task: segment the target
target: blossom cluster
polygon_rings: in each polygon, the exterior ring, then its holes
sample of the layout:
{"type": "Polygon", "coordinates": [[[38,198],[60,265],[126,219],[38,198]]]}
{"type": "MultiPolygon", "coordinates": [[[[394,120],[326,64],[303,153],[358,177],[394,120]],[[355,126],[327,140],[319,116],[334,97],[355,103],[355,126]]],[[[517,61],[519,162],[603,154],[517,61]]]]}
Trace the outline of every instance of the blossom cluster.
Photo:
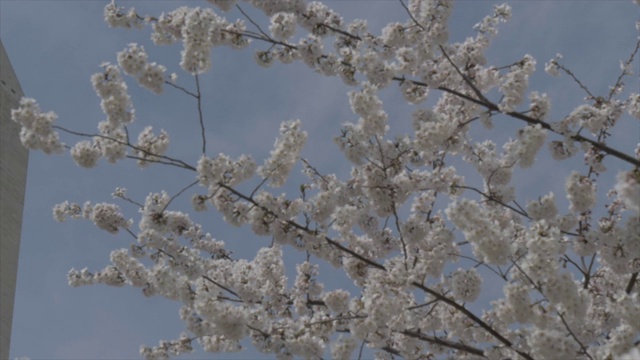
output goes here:
{"type": "Polygon", "coordinates": [[[265,162],[263,166],[259,167],[257,171],[263,178],[268,179],[270,184],[274,187],[282,186],[288,177],[291,170],[298,159],[299,154],[307,139],[307,133],[300,130],[301,124],[300,120],[290,120],[292,121],[283,122],[280,127],[280,131],[281,137],[277,139],[271,152],[270,157],[265,162]]]}
{"type": "MultiPolygon", "coordinates": [[[[91,79],[106,119],[98,124],[99,133],[71,147],[71,157],[82,167],[93,167],[102,156],[113,162],[130,156],[142,167],[160,162],[190,171],[197,181],[175,194],[151,192],[139,203],[118,187],[112,197],[138,207],[136,227],[117,204],[62,202],[53,208],[56,221],[85,218],[110,234],[132,236],[131,245],[111,252],[110,264],[100,271],[70,269],[68,279],[70,286],[98,284],[138,287],[144,296],[161,296],[180,303],[185,330],[179,338],[139,349],[144,358],[159,359],[192,351],[196,342],[207,352],[240,351],[248,338],[259,351],[281,358],[352,358],[359,343],[378,350],[380,359],[396,355],[408,358],[613,358],[633,355],[640,327],[632,320],[640,316],[637,277],[640,270],[640,179],[636,163],[610,148],[609,131],[622,116],[640,117],[640,96],[634,93],[622,101],[620,79],[608,97],[589,98],[557,123],[546,122],[552,115],[549,94],[527,90],[537,61],[530,55],[506,67],[488,66],[485,54],[500,25],[511,17],[511,8],[501,4],[475,26],[476,36],[450,43],[447,22],[453,9],[451,0],[409,0],[407,20],[388,23],[376,34],[363,19],[349,22],[326,4],[296,0],[250,1],[267,18],[269,31],[247,31],[243,21],[230,22],[216,11],[232,12],[236,1],[209,0],[216,9],[184,6],[158,16],[143,16],[110,3],[103,14],[109,26],[130,28],[151,25],[154,44],[183,43],[179,67],[197,79],[211,68],[213,47],[224,45],[239,49],[255,39],[269,46],[255,51],[255,60],[261,66],[299,61],[323,76],[335,76],[354,89],[346,94],[357,121],[344,123],[334,140],[352,167],[348,176],[326,174],[304,159],[298,198],[266,189],[286,186],[308,137],[301,120],[284,121],[269,157],[259,167],[251,155],[201,154],[196,165],[167,156],[169,133],[144,125],[134,145],[128,127],[136,117],[122,72],[135,78],[139,85],[159,95],[165,83],[166,67],[150,62],[143,45],[131,44],[117,55],[118,65],[106,63],[91,79]],[[572,171],[564,183],[568,209],[561,213],[558,192],[548,192],[521,206],[514,171],[533,167],[545,142],[556,160],[584,153],[585,172],[572,171]],[[190,196],[195,212],[215,208],[229,225],[249,227],[253,233],[271,240],[251,258],[238,258],[187,213],[175,208],[180,196],[190,196]],[[411,106],[411,133],[390,135],[392,125],[382,100],[392,83],[411,106]],[[478,121],[490,132],[500,116],[527,123],[503,144],[476,136],[478,121]],[[354,286],[342,289],[323,282],[322,261],[342,272],[354,286]],[[613,157],[636,166],[619,172],[610,190],[600,180],[613,157]],[[289,281],[284,248],[304,252],[304,260],[295,265],[295,279],[289,281]],[[500,285],[503,290],[490,305],[481,290],[500,285]],[[602,190],[609,190],[610,203],[602,208],[598,200],[602,190]],[[482,316],[468,303],[484,307],[482,316]],[[528,96],[528,108],[517,110],[528,96]]],[[[54,130],[54,113],[42,113],[33,99],[24,99],[12,116],[23,128],[21,136],[26,147],[52,153],[64,149],[54,130]]],[[[559,55],[544,66],[552,76],[565,69],[559,55]]],[[[625,64],[621,78],[630,74],[625,64]]]]}
{"type": "Polygon", "coordinates": [[[163,85],[165,80],[164,75],[166,68],[153,62],[154,63],[148,63],[148,57],[143,46],[138,46],[138,44],[132,43],[124,50],[117,54],[118,63],[125,73],[136,78],[139,84],[143,87],[157,94],[161,94],[163,90],[163,85]]]}
{"type": "Polygon", "coordinates": [[[515,107],[523,101],[524,93],[528,87],[529,79],[535,69],[536,61],[532,56],[527,54],[523,59],[511,68],[500,88],[500,90],[504,96],[499,105],[501,112],[511,112],[515,110],[515,107]]]}
{"type": "Polygon", "coordinates": [[[41,150],[47,154],[60,153],[64,151],[64,144],[60,142],[58,133],[52,127],[54,122],[57,118],[56,114],[52,112],[43,113],[35,100],[30,98],[22,98],[20,101],[20,108],[11,110],[11,116],[12,120],[21,126],[20,137],[21,143],[27,148],[33,150],[41,150]]]}
{"type": "Polygon", "coordinates": [[[136,145],[136,150],[140,159],[138,161],[139,166],[148,166],[148,161],[152,161],[157,160],[159,156],[164,154],[168,148],[169,143],[169,139],[168,135],[164,129],[161,130],[159,135],[154,135],[151,126],[146,126],[138,137],[138,141],[136,145]]]}
{"type": "Polygon", "coordinates": [[[590,210],[594,205],[596,201],[596,187],[590,179],[574,171],[570,175],[567,179],[566,184],[567,197],[571,203],[571,209],[578,212],[584,212],[590,210]]]}
{"type": "Polygon", "coordinates": [[[121,229],[128,229],[132,224],[132,220],[126,220],[119,207],[115,204],[103,203],[93,204],[86,202],[82,207],[76,203],[71,203],[65,201],[53,207],[53,214],[55,219],[60,222],[64,222],[68,216],[75,219],[84,218],[90,220],[99,228],[111,233],[117,233],[121,229]]]}

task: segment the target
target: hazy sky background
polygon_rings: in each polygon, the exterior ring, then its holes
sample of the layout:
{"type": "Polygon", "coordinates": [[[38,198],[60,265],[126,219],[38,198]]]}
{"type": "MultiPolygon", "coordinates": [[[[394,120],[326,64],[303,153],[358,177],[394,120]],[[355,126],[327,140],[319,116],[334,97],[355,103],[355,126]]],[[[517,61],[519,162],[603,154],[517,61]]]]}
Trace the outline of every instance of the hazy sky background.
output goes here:
{"type": "MultiPolygon", "coordinates": [[[[128,233],[115,236],[100,231],[87,221],[54,222],[51,207],[65,200],[76,202],[113,202],[110,195],[116,187],[126,187],[134,199],[142,202],[147,194],[165,189],[172,195],[194,180],[194,173],[157,165],[140,171],[133,161],[123,161],[114,166],[101,160],[98,167],[90,170],[79,168],[68,155],[51,157],[32,151],[30,156],[10,357],[28,356],[34,359],[137,359],[140,344],[157,345],[159,340],[178,338],[184,327],[177,314],[179,304],[159,297],[145,298],[138,288],[97,286],[70,288],[65,277],[71,267],[100,271],[109,261],[109,251],[132,244],[128,233]]],[[[300,118],[310,137],[302,155],[324,173],[336,172],[343,180],[351,169],[331,140],[344,122],[358,120],[350,110],[345,86],[339,78],[323,78],[301,63],[261,68],[253,62],[253,52],[269,46],[256,42],[248,49],[237,51],[225,48],[213,49],[213,68],[202,82],[209,156],[224,152],[234,157],[249,152],[260,164],[272,147],[281,121],[300,118]]],[[[89,79],[103,61],[115,62],[117,52],[133,41],[144,45],[151,61],[159,62],[178,75],[178,84],[193,90],[195,81],[178,67],[181,45],[155,47],[149,39],[149,30],[109,29],[102,17],[105,1],[1,1],[0,6],[0,36],[26,96],[36,98],[44,111],[55,110],[59,126],[95,134],[97,123],[104,118],[89,79]]],[[[531,81],[531,89],[550,94],[554,118],[562,117],[582,102],[584,94],[568,77],[552,78],[543,71],[545,62],[559,52],[564,55],[564,61],[595,94],[606,94],[620,72],[619,61],[628,58],[638,35],[633,25],[639,20],[638,6],[629,1],[511,1],[513,19],[502,27],[487,56],[489,63],[499,66],[513,63],[529,52],[537,61],[537,70],[531,81]]],[[[160,98],[138,87],[131,78],[127,78],[138,120],[129,128],[133,138],[147,125],[168,130],[171,141],[168,155],[195,164],[199,156],[200,137],[194,100],[168,87],[160,98]]],[[[563,194],[564,178],[580,158],[561,163],[551,161],[545,148],[536,166],[515,176],[514,183],[519,185],[518,200],[523,204],[553,190],[564,213],[567,205],[563,194]]],[[[368,18],[371,31],[377,34],[386,23],[407,18],[399,2],[391,1],[327,1],[347,19],[368,18]]],[[[268,245],[271,239],[255,237],[247,228],[238,229],[225,225],[216,212],[195,216],[214,237],[225,240],[236,256],[252,259],[259,247],[268,245]]],[[[459,41],[474,34],[471,27],[500,2],[488,1],[457,1],[450,21],[451,41],[459,41]]],[[[383,96],[392,134],[410,131],[412,107],[403,102],[394,85],[383,96]]],[[[125,7],[135,6],[141,14],[157,15],[183,5],[209,7],[205,1],[121,1],[125,7]]],[[[637,122],[626,113],[611,145],[630,154],[639,138],[637,122]]],[[[512,119],[497,119],[492,133],[474,127],[473,136],[500,139],[499,145],[525,125],[512,119]]],[[[196,352],[181,358],[262,358],[255,350],[237,354],[204,354],[196,344],[196,352]]],[[[291,271],[306,255],[288,249],[285,260],[291,271]]],[[[605,164],[614,171],[601,177],[607,182],[625,165],[613,158],[605,164]]],[[[273,193],[290,192],[292,199],[301,180],[297,171],[288,186],[273,193]]],[[[188,211],[191,194],[205,190],[193,188],[175,206],[188,211]]],[[[138,220],[135,207],[119,203],[128,216],[138,220]]],[[[348,281],[337,278],[326,284],[328,288],[348,285],[348,281]]],[[[638,91],[637,77],[627,78],[628,91],[638,91]]],[[[236,10],[224,16],[232,21],[241,16],[236,10]]],[[[63,141],[71,145],[82,139],[63,136],[63,141]]],[[[481,301],[488,301],[492,297],[489,285],[481,301]]],[[[264,17],[252,12],[262,24],[264,17]]],[[[289,271],[289,282],[296,276],[289,271]]]]}

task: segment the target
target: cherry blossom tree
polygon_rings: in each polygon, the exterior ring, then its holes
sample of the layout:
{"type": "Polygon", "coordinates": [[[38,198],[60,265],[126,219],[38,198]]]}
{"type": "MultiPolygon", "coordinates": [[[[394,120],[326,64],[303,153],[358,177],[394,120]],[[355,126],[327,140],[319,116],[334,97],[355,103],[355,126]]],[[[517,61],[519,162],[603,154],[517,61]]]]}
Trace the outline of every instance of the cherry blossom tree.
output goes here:
{"type": "Polygon", "coordinates": [[[372,348],[378,358],[533,359],[604,359],[640,357],[640,144],[634,149],[618,148],[613,128],[625,122],[640,132],[640,94],[624,89],[640,47],[640,40],[622,61],[620,73],[605,92],[591,92],[557,55],[543,66],[548,75],[566,77],[585,93],[584,103],[558,120],[549,117],[552,98],[529,88],[529,81],[538,61],[528,54],[507,65],[488,65],[484,53],[512,13],[508,5],[500,5],[473,27],[474,35],[461,42],[448,42],[448,19],[454,6],[450,0],[414,0],[397,2],[406,12],[406,22],[391,22],[378,34],[369,31],[366,20],[347,21],[324,3],[299,0],[248,1],[212,0],[197,7],[184,7],[157,15],[144,15],[111,2],[103,9],[108,26],[141,29],[150,26],[154,45],[182,43],[180,77],[152,60],[143,46],[131,43],[90,79],[106,116],[95,133],[78,132],[59,125],[55,113],[42,111],[34,99],[23,98],[11,118],[22,126],[20,137],[25,147],[51,154],[69,152],[79,166],[93,168],[103,157],[112,164],[135,159],[139,167],[164,166],[193,175],[193,181],[174,195],[164,191],[149,194],[144,200],[131,198],[123,186],[112,192],[117,203],[66,201],[53,207],[56,220],[88,219],[103,231],[130,239],[131,247],[113,250],[110,265],[100,271],[70,269],[68,279],[70,286],[101,284],[139,287],[145,296],[162,296],[180,303],[185,329],[179,338],[141,347],[140,354],[154,360],[193,351],[194,345],[210,352],[240,351],[247,338],[257,350],[284,359],[296,357],[349,359],[362,356],[363,347],[372,348]],[[246,48],[251,43],[258,46],[254,59],[261,66],[302,62],[320,76],[338,77],[353,90],[346,94],[357,121],[345,123],[333,139],[352,168],[349,175],[328,174],[300,155],[308,136],[303,119],[284,121],[269,157],[260,166],[251,154],[234,158],[207,152],[208,115],[202,105],[207,96],[199,82],[212,66],[211,55],[216,47],[246,48]],[[200,158],[196,163],[170,155],[170,133],[147,126],[134,139],[128,128],[137,119],[133,101],[128,92],[127,77],[156,95],[169,91],[195,99],[200,134],[194,134],[192,151],[200,158]],[[520,205],[513,173],[533,166],[546,150],[554,160],[585,159],[565,180],[564,194],[541,193],[536,201],[520,205]],[[271,240],[250,259],[237,258],[201,224],[173,205],[178,197],[192,197],[192,211],[217,210],[231,226],[248,227],[257,235],[271,240]],[[412,108],[412,133],[391,136],[392,126],[379,92],[395,88],[412,108]],[[344,273],[355,286],[348,289],[324,289],[319,264],[329,264],[344,273]],[[475,135],[482,127],[487,135],[497,131],[493,124],[504,119],[520,124],[519,130],[503,144],[475,135]],[[295,279],[289,282],[283,251],[287,247],[306,254],[306,260],[295,265],[295,279]],[[484,285],[499,283],[503,294],[491,303],[475,306],[484,285]],[[307,181],[287,194],[280,194],[295,168],[301,168],[307,181]],[[612,183],[602,182],[608,167],[620,169],[612,183]],[[243,7],[253,6],[270,23],[251,17],[243,7]],[[477,178],[465,179],[460,170],[464,165],[473,169],[477,178]],[[73,145],[63,143],[61,135],[82,139],[73,145]],[[557,197],[567,197],[568,209],[559,208],[557,197]],[[131,219],[120,205],[137,209],[131,219]],[[226,19],[232,9],[243,17],[226,19]]]}

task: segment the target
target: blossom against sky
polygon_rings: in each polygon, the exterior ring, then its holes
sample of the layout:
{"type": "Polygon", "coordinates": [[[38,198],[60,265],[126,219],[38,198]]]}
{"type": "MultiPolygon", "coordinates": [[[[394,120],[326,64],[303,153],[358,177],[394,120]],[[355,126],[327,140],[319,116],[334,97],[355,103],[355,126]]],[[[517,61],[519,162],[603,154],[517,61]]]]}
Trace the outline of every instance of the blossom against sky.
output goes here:
{"type": "MultiPolygon", "coordinates": [[[[139,346],[177,337],[183,328],[176,305],[162,298],[145,298],[138,289],[101,287],[69,288],[66,275],[71,267],[101,269],[107,264],[110,250],[128,245],[129,241],[100,232],[89,222],[54,223],[51,208],[62,201],[109,201],[116,186],[126,186],[131,194],[143,198],[150,191],[166,190],[174,194],[193,180],[192,174],[180,174],[159,166],[140,171],[133,163],[113,166],[103,161],[93,170],[79,168],[70,157],[51,158],[32,151],[30,158],[11,351],[11,356],[29,356],[33,358],[137,358],[139,346]]],[[[133,42],[144,45],[151,59],[178,74],[178,83],[193,88],[193,80],[179,68],[180,46],[156,47],[151,44],[148,31],[109,29],[101,17],[106,2],[49,1],[1,1],[0,6],[0,35],[26,95],[37,99],[44,111],[55,110],[63,127],[91,133],[104,117],[89,79],[103,61],[116,62],[116,54],[133,42]]],[[[245,50],[214,49],[212,68],[203,83],[210,153],[226,152],[233,157],[250,152],[261,162],[271,150],[281,121],[299,118],[309,137],[301,155],[326,172],[347,173],[349,168],[332,140],[343,122],[356,120],[349,107],[348,90],[338,78],[323,78],[302,65],[275,65],[267,70],[255,64],[253,51],[263,50],[266,45],[256,44],[245,50]]],[[[553,78],[544,73],[543,64],[561,51],[564,62],[591,88],[604,94],[619,72],[619,61],[627,58],[638,36],[634,26],[639,9],[629,1],[586,1],[511,2],[514,18],[502,27],[488,58],[495,65],[507,65],[530,53],[538,62],[530,89],[549,93],[554,116],[564,116],[580,103],[584,95],[569,78],[553,78]]],[[[199,155],[196,145],[199,129],[192,100],[168,88],[160,98],[128,82],[139,122],[134,129],[137,134],[145,123],[152,123],[155,129],[167,128],[171,137],[168,153],[195,163],[199,155]]],[[[369,19],[371,29],[377,31],[388,22],[405,18],[404,11],[397,1],[331,1],[327,4],[349,19],[360,17],[369,19]]],[[[253,257],[257,248],[268,244],[268,239],[257,238],[245,229],[229,228],[214,212],[200,219],[216,237],[225,240],[238,256],[253,257]]],[[[459,41],[473,34],[472,28],[497,2],[459,1],[450,20],[452,41],[459,41]]],[[[564,173],[563,164],[548,161],[515,179],[536,196],[550,186],[562,190],[565,183],[548,184],[535,173],[564,173]]],[[[410,111],[401,99],[390,93],[384,102],[393,128],[410,129],[410,111]]],[[[183,4],[193,7],[193,2],[136,2],[121,2],[125,6],[135,6],[139,12],[153,14],[171,10],[183,4]]],[[[632,149],[638,133],[618,133],[623,149],[632,149]]],[[[218,358],[259,358],[257,353],[220,354],[218,358]]],[[[303,260],[304,254],[288,251],[292,264],[303,260]]],[[[505,124],[504,139],[513,135],[518,127],[505,124]]],[[[203,358],[205,354],[198,352],[184,358],[203,358]]],[[[236,10],[228,18],[242,17],[236,10]]],[[[190,206],[187,196],[181,204],[190,206]]]]}

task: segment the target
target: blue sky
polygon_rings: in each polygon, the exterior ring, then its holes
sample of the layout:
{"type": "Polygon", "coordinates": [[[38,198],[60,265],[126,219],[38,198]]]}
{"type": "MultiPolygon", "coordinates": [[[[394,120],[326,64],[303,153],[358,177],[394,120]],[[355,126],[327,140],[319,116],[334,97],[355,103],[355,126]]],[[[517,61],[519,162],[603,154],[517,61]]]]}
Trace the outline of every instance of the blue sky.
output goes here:
{"type": "MultiPolygon", "coordinates": [[[[33,151],[30,156],[10,357],[28,356],[34,359],[137,359],[140,344],[156,345],[158,340],[177,338],[184,327],[177,314],[178,304],[161,298],[145,298],[138,289],[100,286],[70,288],[65,277],[70,267],[100,270],[108,263],[110,250],[130,246],[128,235],[112,236],[81,220],[59,224],[52,219],[51,206],[62,201],[112,201],[110,195],[117,186],[128,188],[132,197],[142,201],[148,192],[166,190],[172,195],[193,180],[193,173],[182,173],[163,166],[139,170],[134,163],[124,161],[115,166],[102,161],[96,169],[78,168],[69,156],[47,156],[33,151]]],[[[154,47],[149,39],[149,31],[109,29],[101,17],[105,1],[0,1],[0,35],[26,96],[37,99],[42,109],[57,112],[60,126],[93,133],[104,116],[88,79],[104,61],[115,62],[115,54],[133,41],[144,45],[150,57],[178,74],[178,84],[193,88],[193,79],[178,67],[180,45],[154,47]]],[[[277,65],[264,70],[253,62],[253,51],[267,48],[256,43],[248,49],[237,51],[215,47],[212,70],[203,82],[209,155],[224,152],[234,157],[249,152],[261,163],[271,149],[281,121],[300,118],[310,137],[302,155],[326,173],[335,172],[346,178],[350,168],[332,141],[343,122],[358,120],[350,111],[346,88],[338,78],[322,78],[301,64],[277,65]]],[[[633,24],[639,19],[638,6],[629,1],[512,1],[513,19],[503,26],[487,57],[490,64],[507,65],[529,53],[538,61],[536,74],[531,78],[531,90],[549,93],[555,118],[568,114],[585,96],[567,77],[553,78],[543,72],[544,63],[561,51],[568,66],[596,93],[605,94],[619,73],[619,60],[628,58],[638,35],[633,24]]],[[[160,98],[128,81],[138,120],[131,130],[135,134],[146,125],[167,129],[172,140],[168,154],[194,164],[199,156],[199,130],[193,100],[168,87],[160,98]]],[[[513,178],[520,187],[519,198],[526,202],[554,190],[564,210],[562,191],[570,167],[581,159],[565,162],[539,161],[533,168],[513,178]]],[[[404,19],[404,11],[397,1],[327,1],[347,19],[368,18],[371,30],[377,33],[386,22],[404,19]]],[[[196,217],[214,237],[224,240],[237,256],[252,258],[259,247],[269,244],[269,239],[258,238],[248,230],[227,227],[214,211],[196,217]]],[[[458,41],[474,34],[471,29],[498,1],[459,1],[450,20],[451,41],[458,41]]],[[[393,134],[409,130],[411,106],[405,105],[393,87],[383,95],[393,134]]],[[[153,15],[187,4],[191,6],[208,6],[207,2],[184,1],[128,1],[120,4],[153,15]]],[[[630,153],[638,140],[637,123],[626,114],[616,136],[615,147],[630,153]]],[[[480,131],[476,134],[506,140],[524,125],[503,119],[492,133],[480,131]]],[[[199,351],[183,358],[261,358],[254,350],[239,354],[205,354],[199,351]]],[[[304,260],[304,254],[286,251],[288,266],[304,260]]],[[[628,80],[628,91],[638,91],[637,78],[628,80]]],[[[136,219],[135,209],[120,203],[130,217],[136,219]]],[[[342,286],[348,281],[332,280],[327,287],[342,286]]],[[[176,204],[188,210],[187,196],[176,204]]],[[[622,165],[612,160],[607,165],[614,170],[622,165]]],[[[280,192],[298,187],[294,180],[280,192]]],[[[241,15],[233,11],[226,17],[233,20],[241,15]]],[[[63,137],[68,145],[80,139],[63,137]]],[[[632,69],[639,70],[637,61],[632,69]]]]}

